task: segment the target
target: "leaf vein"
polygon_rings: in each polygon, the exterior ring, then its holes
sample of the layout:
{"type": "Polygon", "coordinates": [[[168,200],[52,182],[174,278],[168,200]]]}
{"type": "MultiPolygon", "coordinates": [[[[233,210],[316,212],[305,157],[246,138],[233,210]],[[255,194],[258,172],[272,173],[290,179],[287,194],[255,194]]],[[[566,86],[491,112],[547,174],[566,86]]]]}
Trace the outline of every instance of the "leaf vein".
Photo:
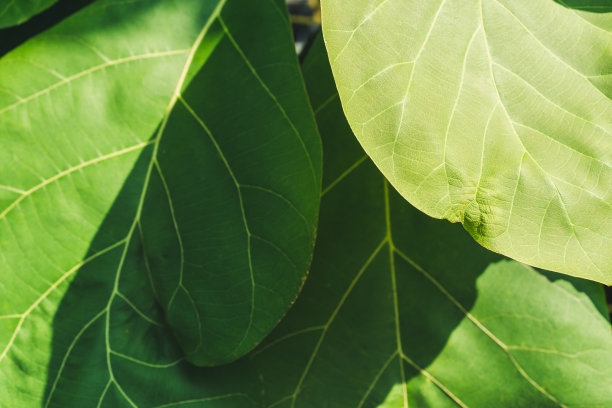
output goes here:
{"type": "Polygon", "coordinates": [[[141,60],[145,59],[156,58],[175,55],[186,54],[190,51],[188,50],[177,50],[173,51],[160,52],[144,54],[122,58],[100,64],[66,78],[42,90],[23,98],[17,102],[0,109],[0,114],[4,113],[50,92],[55,89],[68,84],[79,78],[94,72],[106,69],[107,67],[141,60]]]}

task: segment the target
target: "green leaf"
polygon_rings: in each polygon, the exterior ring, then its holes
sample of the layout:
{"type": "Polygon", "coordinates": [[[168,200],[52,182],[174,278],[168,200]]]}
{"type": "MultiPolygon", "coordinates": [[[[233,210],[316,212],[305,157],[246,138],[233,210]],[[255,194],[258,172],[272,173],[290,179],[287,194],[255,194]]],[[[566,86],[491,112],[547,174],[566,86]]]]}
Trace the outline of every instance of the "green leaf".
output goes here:
{"type": "Polygon", "coordinates": [[[309,52],[303,67],[324,144],[324,193],[321,204],[320,227],[311,274],[297,303],[267,340],[250,357],[261,373],[264,384],[265,406],[279,408],[320,407],[555,407],[603,407],[612,406],[612,335],[601,285],[552,273],[541,273],[515,261],[506,260],[474,243],[459,226],[427,217],[397,195],[359,147],[341,113],[341,105],[334,90],[322,42],[309,52]]]}
{"type": "Polygon", "coordinates": [[[301,288],[312,257],[320,193],[321,153],[320,141],[306,97],[286,15],[280,4],[269,1],[247,7],[242,0],[227,3],[208,32],[210,40],[202,44],[188,75],[198,71],[193,67],[204,64],[178,99],[159,131],[160,142],[155,148],[151,175],[141,217],[143,240],[155,292],[188,360],[197,365],[215,365],[232,361],[252,349],[279,321],[301,288]],[[267,22],[267,29],[251,33],[251,20],[267,22]]]}
{"type": "Polygon", "coordinates": [[[299,292],[311,260],[320,195],[321,145],[303,84],[283,2],[173,0],[119,2],[100,0],[0,59],[0,320],[0,406],[91,407],[151,406],[206,399],[219,400],[218,406],[248,406],[243,394],[234,395],[221,370],[199,370],[185,360],[201,365],[223,364],[249,351],[276,325],[299,292]],[[255,21],[262,29],[251,30],[255,21]]]}
{"type": "Polygon", "coordinates": [[[577,10],[581,10],[589,12],[600,13],[606,13],[612,11],[612,6],[608,0],[554,0],[557,2],[567,7],[572,8],[577,10]]]}
{"type": "Polygon", "coordinates": [[[516,0],[413,0],[351,1],[323,1],[324,35],[343,107],[352,129],[369,156],[401,195],[417,208],[434,217],[461,223],[482,246],[532,265],[610,284],[612,281],[612,14],[583,11],[604,3],[581,0],[563,2],[516,0]]]}
{"type": "Polygon", "coordinates": [[[35,15],[55,4],[59,0],[5,0],[0,7],[0,28],[6,27],[23,23],[35,15]]]}

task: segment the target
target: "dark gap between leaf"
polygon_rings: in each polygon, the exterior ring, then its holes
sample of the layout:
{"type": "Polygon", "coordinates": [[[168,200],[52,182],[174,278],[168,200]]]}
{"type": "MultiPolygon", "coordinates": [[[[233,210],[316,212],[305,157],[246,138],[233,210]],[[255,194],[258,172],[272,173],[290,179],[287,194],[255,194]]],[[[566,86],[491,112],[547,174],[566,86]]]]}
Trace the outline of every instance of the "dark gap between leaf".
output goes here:
{"type": "Polygon", "coordinates": [[[0,57],[1,57],[24,43],[29,39],[50,28],[58,23],[96,0],[61,0],[46,10],[27,21],[19,25],[0,29],[0,37],[2,40],[0,43],[0,57]]]}

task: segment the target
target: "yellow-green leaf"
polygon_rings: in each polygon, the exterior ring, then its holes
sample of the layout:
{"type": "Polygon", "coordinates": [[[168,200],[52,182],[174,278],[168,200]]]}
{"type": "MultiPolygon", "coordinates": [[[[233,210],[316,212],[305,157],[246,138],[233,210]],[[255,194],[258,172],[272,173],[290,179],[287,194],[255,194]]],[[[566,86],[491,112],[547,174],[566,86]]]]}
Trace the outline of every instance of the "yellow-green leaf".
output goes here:
{"type": "Polygon", "coordinates": [[[538,0],[324,0],[323,4],[323,27],[329,56],[345,113],[357,138],[373,161],[402,196],[419,209],[432,216],[462,223],[472,236],[485,247],[532,265],[610,284],[612,278],[612,17],[606,1],[586,0],[564,1],[538,0]]]}

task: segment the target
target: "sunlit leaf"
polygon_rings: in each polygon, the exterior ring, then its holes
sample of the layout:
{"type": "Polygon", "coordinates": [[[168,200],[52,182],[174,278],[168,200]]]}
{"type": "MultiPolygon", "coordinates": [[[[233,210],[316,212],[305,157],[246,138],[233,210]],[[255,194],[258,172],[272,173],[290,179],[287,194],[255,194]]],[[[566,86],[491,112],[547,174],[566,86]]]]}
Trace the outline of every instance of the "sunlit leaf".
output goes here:
{"type": "Polygon", "coordinates": [[[322,2],[324,35],[343,107],[353,131],[366,151],[394,187],[415,207],[434,217],[462,223],[472,236],[485,247],[535,266],[612,284],[612,15],[605,7],[606,1],[500,0],[327,0],[322,2]]]}

